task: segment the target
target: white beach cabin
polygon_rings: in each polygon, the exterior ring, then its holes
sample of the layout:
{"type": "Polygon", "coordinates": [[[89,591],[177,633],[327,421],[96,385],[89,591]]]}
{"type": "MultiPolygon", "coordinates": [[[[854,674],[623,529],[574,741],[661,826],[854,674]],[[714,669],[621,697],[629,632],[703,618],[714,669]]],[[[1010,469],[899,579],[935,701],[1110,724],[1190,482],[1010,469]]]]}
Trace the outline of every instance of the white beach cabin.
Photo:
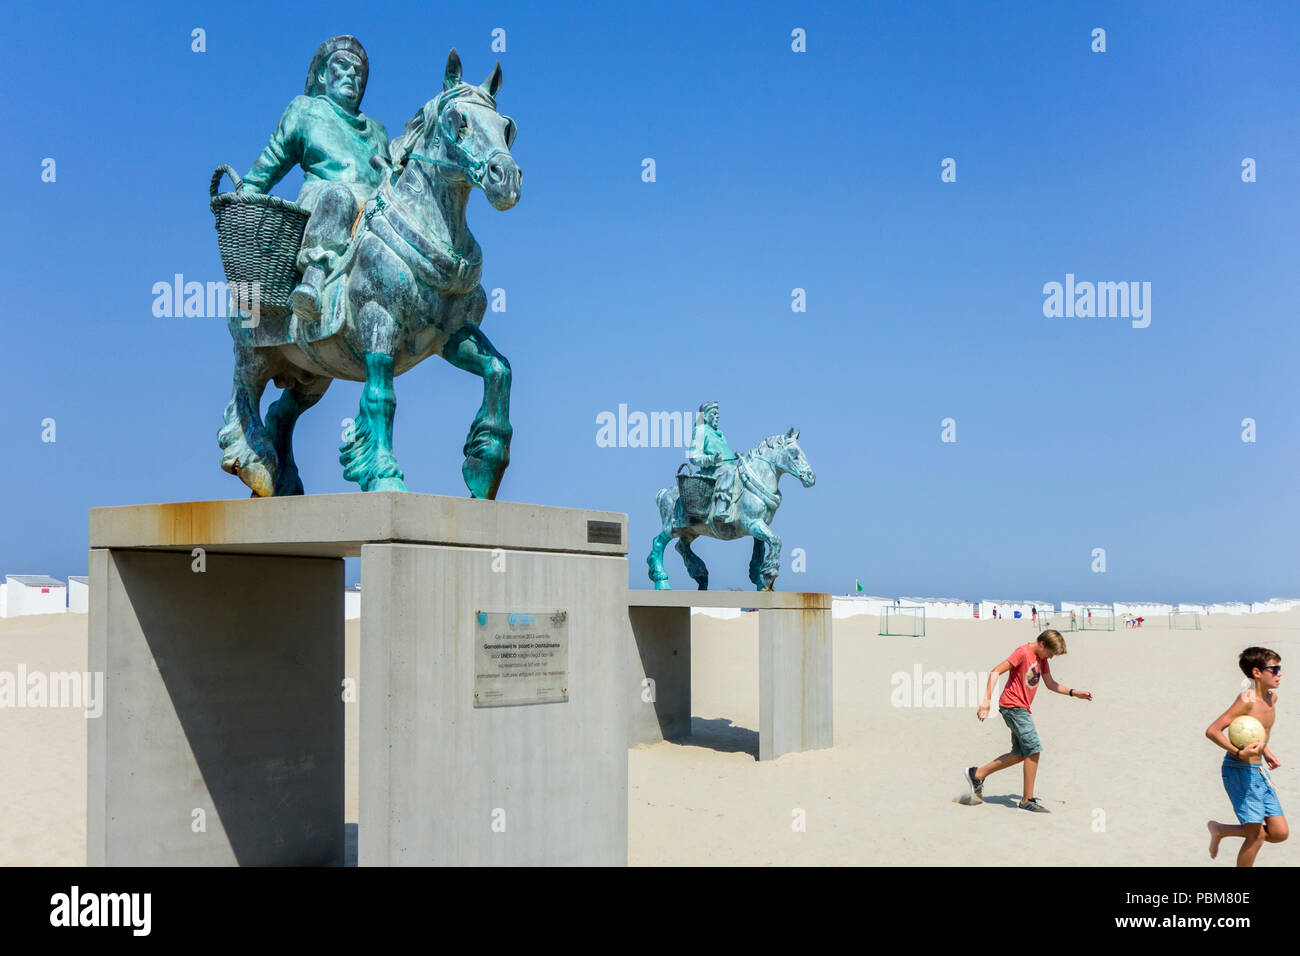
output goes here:
{"type": "Polygon", "coordinates": [[[68,609],[70,613],[83,614],[88,614],[88,576],[70,576],[68,580],[68,609]]]}
{"type": "Polygon", "coordinates": [[[4,617],[10,617],[67,612],[67,589],[65,583],[47,575],[6,575],[4,617]]]}

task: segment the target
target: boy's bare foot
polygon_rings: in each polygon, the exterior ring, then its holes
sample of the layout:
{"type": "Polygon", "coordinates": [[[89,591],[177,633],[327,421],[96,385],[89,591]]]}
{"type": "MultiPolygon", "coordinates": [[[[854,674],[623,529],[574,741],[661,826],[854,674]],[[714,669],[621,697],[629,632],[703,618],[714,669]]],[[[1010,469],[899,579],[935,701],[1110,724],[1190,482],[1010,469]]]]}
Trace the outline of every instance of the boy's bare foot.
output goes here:
{"type": "Polygon", "coordinates": [[[1215,821],[1207,821],[1207,828],[1210,833],[1209,855],[1211,859],[1216,859],[1222,837],[1221,828],[1221,824],[1215,821]]]}

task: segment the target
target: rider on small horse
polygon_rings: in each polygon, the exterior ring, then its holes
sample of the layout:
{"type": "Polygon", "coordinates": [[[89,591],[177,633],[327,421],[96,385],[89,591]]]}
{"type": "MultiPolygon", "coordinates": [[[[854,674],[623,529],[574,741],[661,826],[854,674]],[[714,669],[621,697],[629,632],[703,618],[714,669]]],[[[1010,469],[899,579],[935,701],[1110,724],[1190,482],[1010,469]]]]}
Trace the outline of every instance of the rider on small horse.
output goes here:
{"type": "Polygon", "coordinates": [[[699,416],[695,429],[692,445],[687,454],[688,461],[705,477],[713,477],[715,481],[713,496],[713,516],[719,521],[727,520],[735,497],[733,492],[736,478],[736,457],[719,428],[719,406],[717,402],[703,402],[699,409],[699,416]]]}

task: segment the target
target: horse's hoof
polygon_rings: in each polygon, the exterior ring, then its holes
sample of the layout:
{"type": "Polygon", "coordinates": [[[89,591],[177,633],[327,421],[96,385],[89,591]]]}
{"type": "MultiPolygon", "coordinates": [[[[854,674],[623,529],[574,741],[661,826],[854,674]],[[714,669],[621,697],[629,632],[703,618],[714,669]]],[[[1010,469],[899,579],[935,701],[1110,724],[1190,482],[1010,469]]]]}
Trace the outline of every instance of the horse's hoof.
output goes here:
{"type": "Polygon", "coordinates": [[[366,491],[394,491],[405,492],[408,490],[400,478],[392,477],[376,479],[366,491]]]}
{"type": "Polygon", "coordinates": [[[670,583],[666,580],[662,581],[655,581],[655,590],[672,590],[670,583]]]}
{"type": "Polygon", "coordinates": [[[478,457],[466,457],[463,464],[462,473],[467,487],[473,497],[481,499],[495,499],[504,470],[504,466],[478,457]]]}

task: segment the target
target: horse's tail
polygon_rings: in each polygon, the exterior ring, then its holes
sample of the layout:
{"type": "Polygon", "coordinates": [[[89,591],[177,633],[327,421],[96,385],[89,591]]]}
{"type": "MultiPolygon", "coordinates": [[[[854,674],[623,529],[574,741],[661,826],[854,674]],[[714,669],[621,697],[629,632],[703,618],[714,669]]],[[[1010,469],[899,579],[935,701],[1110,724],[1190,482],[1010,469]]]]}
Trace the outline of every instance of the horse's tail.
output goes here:
{"type": "Polygon", "coordinates": [[[670,500],[673,492],[668,488],[663,488],[656,494],[656,503],[660,513],[663,526],[666,528],[671,525],[673,505],[670,500]]]}

